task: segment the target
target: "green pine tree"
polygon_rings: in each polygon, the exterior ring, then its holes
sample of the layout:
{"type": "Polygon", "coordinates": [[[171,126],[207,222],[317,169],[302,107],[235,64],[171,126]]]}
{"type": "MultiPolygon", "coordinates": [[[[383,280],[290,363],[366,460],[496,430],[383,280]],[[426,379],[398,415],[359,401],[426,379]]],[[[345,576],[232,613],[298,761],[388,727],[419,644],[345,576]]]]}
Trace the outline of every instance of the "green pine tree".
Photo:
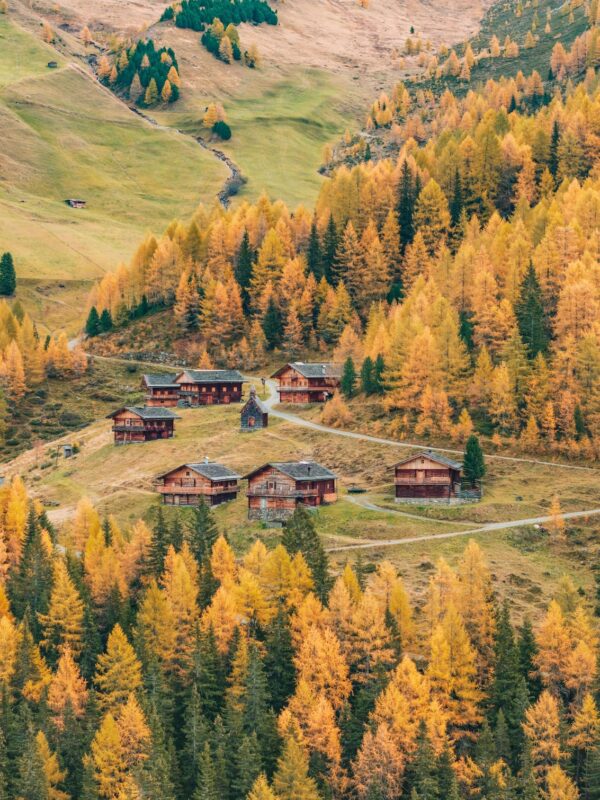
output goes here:
{"type": "Polygon", "coordinates": [[[323,275],[329,284],[334,285],[336,252],[338,247],[339,239],[337,228],[332,214],[330,214],[327,226],[324,233],[322,247],[322,267],[323,275]]]}
{"type": "Polygon", "coordinates": [[[281,313],[272,296],[269,300],[262,324],[263,332],[267,342],[268,349],[272,350],[281,344],[283,332],[283,323],[281,313]]]}
{"type": "Polygon", "coordinates": [[[543,294],[533,265],[531,261],[520,287],[518,300],[515,305],[515,311],[520,335],[530,358],[535,358],[538,354],[547,352],[550,339],[550,326],[543,294]]]}
{"type": "Polygon", "coordinates": [[[398,221],[400,232],[400,240],[403,253],[407,245],[411,243],[414,237],[414,210],[416,199],[416,188],[412,173],[407,161],[405,159],[402,166],[398,189],[398,203],[397,207],[398,221]]]}
{"type": "Polygon", "coordinates": [[[293,693],[295,688],[296,670],[294,664],[294,653],[289,616],[281,606],[266,632],[265,644],[266,650],[264,665],[271,693],[272,706],[277,714],[281,711],[293,693]]]}
{"type": "Polygon", "coordinates": [[[92,306],[89,312],[85,327],[85,332],[87,336],[92,337],[97,336],[100,332],[100,321],[98,313],[96,307],[92,306]]]}
{"type": "Polygon", "coordinates": [[[238,253],[235,266],[235,277],[241,289],[242,298],[244,309],[247,312],[249,308],[249,288],[251,284],[255,255],[250,243],[249,233],[245,229],[238,253]]]}
{"type": "Polygon", "coordinates": [[[352,398],[356,391],[356,369],[352,358],[348,357],[344,363],[342,376],[340,385],[340,389],[343,395],[347,398],[352,398]]]}
{"type": "Polygon", "coordinates": [[[16,274],[12,254],[9,252],[4,252],[0,259],[0,296],[10,296],[14,295],[16,288],[16,274]]]}
{"type": "Polygon", "coordinates": [[[102,312],[100,316],[99,323],[100,331],[104,333],[105,332],[109,332],[113,326],[113,322],[111,314],[109,310],[105,308],[102,312]]]}
{"type": "Polygon", "coordinates": [[[219,535],[216,523],[211,510],[204,500],[201,500],[194,510],[192,518],[187,531],[187,540],[192,553],[201,567],[205,560],[209,559],[214,545],[219,535]]]}
{"type": "Polygon", "coordinates": [[[475,486],[482,479],[486,472],[484,455],[477,436],[471,435],[467,441],[463,461],[463,476],[470,486],[475,486]]]}
{"type": "Polygon", "coordinates": [[[374,365],[372,360],[368,355],[363,362],[360,373],[360,384],[362,392],[367,395],[371,395],[375,393],[374,380],[374,365]]]}
{"type": "Polygon", "coordinates": [[[374,393],[381,395],[384,393],[385,389],[383,375],[384,375],[385,367],[383,356],[380,353],[376,358],[373,370],[373,385],[374,393]]]}
{"type": "Polygon", "coordinates": [[[315,586],[315,593],[324,602],[327,597],[331,582],[328,558],[314,524],[313,518],[303,505],[298,505],[290,519],[286,522],[283,533],[282,542],[287,551],[292,555],[298,552],[302,553],[311,571],[315,586]]]}

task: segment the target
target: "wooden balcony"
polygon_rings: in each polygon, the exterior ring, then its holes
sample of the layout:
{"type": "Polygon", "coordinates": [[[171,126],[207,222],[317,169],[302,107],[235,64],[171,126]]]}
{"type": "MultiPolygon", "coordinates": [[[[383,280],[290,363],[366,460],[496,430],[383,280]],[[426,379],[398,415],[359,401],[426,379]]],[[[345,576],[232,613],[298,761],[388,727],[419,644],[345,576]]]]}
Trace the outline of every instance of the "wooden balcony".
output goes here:
{"type": "Polygon", "coordinates": [[[239,485],[236,483],[225,483],[210,485],[196,481],[192,479],[182,479],[165,484],[159,483],[155,484],[157,491],[162,494],[182,493],[209,496],[215,496],[225,493],[239,492],[239,485]]]}
{"type": "Polygon", "coordinates": [[[247,492],[247,496],[252,497],[271,497],[298,498],[314,496],[318,496],[320,492],[318,488],[297,489],[293,487],[285,486],[270,486],[266,484],[260,484],[256,485],[248,486],[247,492]]]}

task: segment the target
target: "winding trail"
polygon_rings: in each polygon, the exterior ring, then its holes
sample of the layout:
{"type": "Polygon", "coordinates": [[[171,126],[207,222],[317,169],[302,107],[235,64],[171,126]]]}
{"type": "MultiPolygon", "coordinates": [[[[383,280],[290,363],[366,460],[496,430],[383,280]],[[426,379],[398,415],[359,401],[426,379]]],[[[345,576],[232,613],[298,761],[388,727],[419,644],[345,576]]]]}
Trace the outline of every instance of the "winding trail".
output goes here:
{"type": "MultiPolygon", "coordinates": [[[[374,549],[395,546],[399,546],[459,537],[464,536],[470,536],[488,532],[498,531],[530,525],[542,525],[551,521],[552,516],[541,516],[504,522],[488,523],[480,527],[440,533],[384,540],[373,540],[359,544],[355,543],[335,546],[326,548],[327,552],[340,552],[354,550],[374,549]]],[[[583,518],[600,515],[600,507],[592,510],[563,513],[562,518],[566,520],[583,518]]],[[[381,511],[390,514],[395,513],[395,511],[381,507],[375,507],[381,511]]]]}

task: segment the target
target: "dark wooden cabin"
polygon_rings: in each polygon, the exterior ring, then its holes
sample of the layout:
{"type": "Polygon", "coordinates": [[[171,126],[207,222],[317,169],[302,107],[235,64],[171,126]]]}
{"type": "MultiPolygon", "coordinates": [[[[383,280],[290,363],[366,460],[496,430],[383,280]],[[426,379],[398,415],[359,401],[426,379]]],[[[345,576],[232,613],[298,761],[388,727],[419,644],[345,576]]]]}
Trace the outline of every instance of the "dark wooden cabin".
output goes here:
{"type": "Polygon", "coordinates": [[[450,500],[461,493],[462,464],[430,450],[426,450],[410,456],[395,464],[395,495],[397,501],[428,500],[438,501],[443,500],[450,500]]]}
{"type": "Polygon", "coordinates": [[[238,370],[184,370],[174,378],[179,387],[179,402],[184,405],[195,406],[241,402],[244,379],[238,370]]]}
{"type": "Polygon", "coordinates": [[[256,394],[256,390],[253,385],[250,390],[250,398],[242,408],[240,413],[241,421],[241,432],[250,432],[268,427],[268,409],[258,398],[256,394]]]}
{"type": "Polygon", "coordinates": [[[124,407],[112,413],[106,417],[113,420],[114,444],[140,443],[160,439],[172,438],[174,434],[174,421],[180,418],[173,412],[168,409],[152,407],[124,407]]]}
{"type": "Polygon", "coordinates": [[[82,199],[76,198],[70,198],[65,202],[71,207],[77,209],[82,209],[86,207],[86,201],[82,199]]]}
{"type": "Polygon", "coordinates": [[[145,400],[146,406],[157,407],[173,407],[177,406],[179,399],[179,384],[175,382],[176,374],[145,374],[142,379],[142,387],[146,390],[145,400]]]}
{"type": "Polygon", "coordinates": [[[199,463],[184,464],[157,477],[156,482],[157,490],[162,496],[163,504],[181,506],[197,506],[202,498],[208,505],[215,506],[236,499],[239,488],[239,475],[224,465],[206,459],[199,463]]]}
{"type": "Polygon", "coordinates": [[[299,461],[297,462],[273,462],[265,464],[245,476],[248,480],[248,519],[253,520],[260,520],[265,522],[282,523],[291,516],[298,505],[302,504],[308,507],[315,507],[337,501],[336,475],[328,469],[312,461],[299,461]]]}
{"type": "Polygon", "coordinates": [[[321,403],[329,399],[340,385],[342,372],[342,366],[332,363],[323,363],[291,362],[277,370],[271,377],[278,380],[278,390],[280,403],[294,403],[298,404],[321,403]]]}

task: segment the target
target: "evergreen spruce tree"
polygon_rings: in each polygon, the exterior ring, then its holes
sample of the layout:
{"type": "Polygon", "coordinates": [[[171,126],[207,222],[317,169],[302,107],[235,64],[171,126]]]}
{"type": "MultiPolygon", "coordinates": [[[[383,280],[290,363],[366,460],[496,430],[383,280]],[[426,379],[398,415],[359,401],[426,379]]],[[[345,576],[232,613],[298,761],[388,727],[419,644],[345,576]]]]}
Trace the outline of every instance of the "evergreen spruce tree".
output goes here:
{"type": "Polygon", "coordinates": [[[465,480],[473,487],[482,479],[486,472],[484,456],[477,436],[471,435],[467,441],[463,461],[463,475],[465,480]]]}
{"type": "Polygon", "coordinates": [[[268,349],[272,350],[281,344],[283,332],[283,323],[281,314],[272,296],[269,300],[262,325],[267,344],[268,349]]]}
{"type": "Polygon", "coordinates": [[[405,159],[402,166],[398,189],[398,204],[397,208],[401,247],[403,253],[407,245],[411,243],[414,237],[414,210],[416,199],[415,185],[411,169],[405,159]]]}
{"type": "Polygon", "coordinates": [[[34,508],[30,507],[24,544],[18,568],[14,570],[9,583],[9,593],[15,614],[19,617],[23,617],[27,608],[30,610],[30,622],[34,636],[38,641],[41,633],[38,615],[47,613],[53,579],[52,559],[42,540],[41,531],[34,508]]]}
{"type": "Polygon", "coordinates": [[[256,734],[254,732],[249,735],[243,735],[237,745],[234,760],[234,765],[235,769],[232,783],[232,787],[235,797],[246,798],[251,790],[254,783],[257,778],[262,771],[260,767],[262,760],[261,752],[256,734]]]}
{"type": "Polygon", "coordinates": [[[375,394],[383,395],[385,389],[383,375],[384,375],[385,367],[383,356],[380,353],[376,358],[373,370],[373,389],[375,394]]]}
{"type": "Polygon", "coordinates": [[[100,321],[98,313],[96,307],[92,306],[89,312],[85,327],[85,332],[87,336],[92,337],[97,336],[100,332],[100,321]]]}
{"type": "Polygon", "coordinates": [[[450,210],[451,227],[456,230],[460,226],[462,217],[463,207],[463,201],[462,182],[459,170],[457,169],[455,173],[452,195],[449,211],[450,210]]]}
{"type": "Polygon", "coordinates": [[[235,277],[241,289],[243,306],[246,313],[249,309],[249,304],[250,300],[249,293],[253,270],[253,264],[255,255],[251,246],[247,228],[244,233],[238,253],[235,268],[235,277]]]}
{"type": "Polygon", "coordinates": [[[580,404],[579,403],[575,406],[574,413],[574,421],[576,437],[575,437],[578,441],[587,436],[588,432],[585,420],[580,404]]]}
{"type": "Polygon", "coordinates": [[[111,314],[109,310],[105,308],[102,312],[100,316],[99,323],[100,331],[104,333],[105,332],[109,332],[113,326],[113,322],[111,314]]]}
{"type": "Polygon", "coordinates": [[[556,118],[553,125],[550,143],[548,167],[549,171],[553,178],[557,181],[559,164],[559,148],[561,137],[559,124],[556,118]]]}
{"type": "Polygon", "coordinates": [[[308,271],[314,275],[318,284],[324,274],[320,239],[316,221],[316,218],[313,218],[306,255],[308,271]]]}
{"type": "Polygon", "coordinates": [[[525,740],[521,755],[521,764],[517,780],[517,789],[519,800],[540,800],[540,793],[537,784],[528,741],[525,740]]]}
{"type": "Polygon", "coordinates": [[[0,800],[8,800],[8,775],[9,766],[5,735],[1,725],[0,726],[0,800]]]}
{"type": "Polygon", "coordinates": [[[354,362],[352,358],[348,357],[344,363],[340,386],[341,393],[347,398],[351,398],[355,395],[356,389],[356,372],[354,362]]]}
{"type": "Polygon", "coordinates": [[[408,771],[410,777],[409,784],[421,800],[438,800],[439,791],[438,774],[436,767],[436,760],[427,733],[425,721],[421,719],[419,726],[415,756],[413,761],[408,771]]]}
{"type": "Polygon", "coordinates": [[[4,252],[0,260],[0,296],[10,296],[14,295],[16,288],[16,276],[12,254],[9,252],[4,252]]]}
{"type": "Polygon", "coordinates": [[[538,698],[542,690],[542,684],[536,667],[535,660],[538,650],[532,625],[530,620],[527,616],[524,621],[519,634],[518,641],[519,658],[521,674],[525,680],[527,685],[528,695],[530,703],[534,703],[538,698]]]}
{"type": "Polygon", "coordinates": [[[360,374],[360,383],[361,391],[366,395],[371,395],[375,393],[374,382],[374,365],[372,360],[368,355],[363,361],[360,374]]]}
{"type": "Polygon", "coordinates": [[[203,713],[201,699],[196,683],[193,683],[190,690],[183,717],[183,740],[181,748],[181,784],[186,797],[191,797],[198,783],[201,765],[200,760],[205,746],[209,740],[209,725],[203,713]]]}
{"type": "Polygon", "coordinates": [[[202,716],[212,722],[222,708],[225,688],[224,677],[224,666],[216,644],[214,633],[212,626],[206,632],[198,631],[193,659],[193,683],[198,694],[202,716]]]}
{"type": "Polygon", "coordinates": [[[547,352],[550,339],[550,328],[543,295],[533,264],[531,262],[521,284],[518,299],[515,305],[515,313],[521,338],[526,347],[530,358],[535,358],[537,354],[547,352]]]}
{"type": "Polygon", "coordinates": [[[217,774],[210,745],[206,743],[200,756],[200,771],[198,785],[196,790],[193,796],[193,800],[223,800],[223,796],[220,793],[217,774]]]}
{"type": "Polygon", "coordinates": [[[187,531],[187,538],[190,549],[200,566],[203,566],[205,560],[209,559],[214,545],[219,535],[216,523],[209,506],[202,499],[194,510],[192,518],[187,531]]]}
{"type": "Polygon", "coordinates": [[[150,545],[147,562],[148,571],[158,579],[162,574],[164,570],[164,563],[169,545],[169,534],[162,505],[159,505],[157,510],[156,521],[152,529],[150,545]]]}
{"type": "Polygon", "coordinates": [[[179,552],[183,544],[184,538],[184,533],[180,518],[176,514],[171,524],[169,532],[169,541],[176,551],[179,552]]]}
{"type": "Polygon", "coordinates": [[[33,729],[31,727],[27,732],[25,746],[17,763],[17,776],[16,787],[18,800],[50,800],[50,787],[45,773],[43,760],[39,751],[33,729]]]}
{"type": "Polygon", "coordinates": [[[330,285],[335,285],[335,266],[336,256],[339,240],[338,232],[332,214],[330,214],[327,226],[324,233],[322,247],[322,265],[323,275],[330,285]]]}
{"type": "Polygon", "coordinates": [[[298,552],[302,553],[311,571],[315,586],[315,593],[322,602],[326,601],[331,582],[328,558],[316,529],[311,515],[303,505],[298,505],[290,519],[286,522],[283,533],[282,542],[287,551],[292,555],[298,552]]]}
{"type": "Polygon", "coordinates": [[[276,713],[280,712],[294,692],[296,672],[294,664],[294,652],[289,617],[281,605],[276,615],[266,631],[265,645],[266,651],[264,665],[271,693],[272,705],[276,713]]]}

